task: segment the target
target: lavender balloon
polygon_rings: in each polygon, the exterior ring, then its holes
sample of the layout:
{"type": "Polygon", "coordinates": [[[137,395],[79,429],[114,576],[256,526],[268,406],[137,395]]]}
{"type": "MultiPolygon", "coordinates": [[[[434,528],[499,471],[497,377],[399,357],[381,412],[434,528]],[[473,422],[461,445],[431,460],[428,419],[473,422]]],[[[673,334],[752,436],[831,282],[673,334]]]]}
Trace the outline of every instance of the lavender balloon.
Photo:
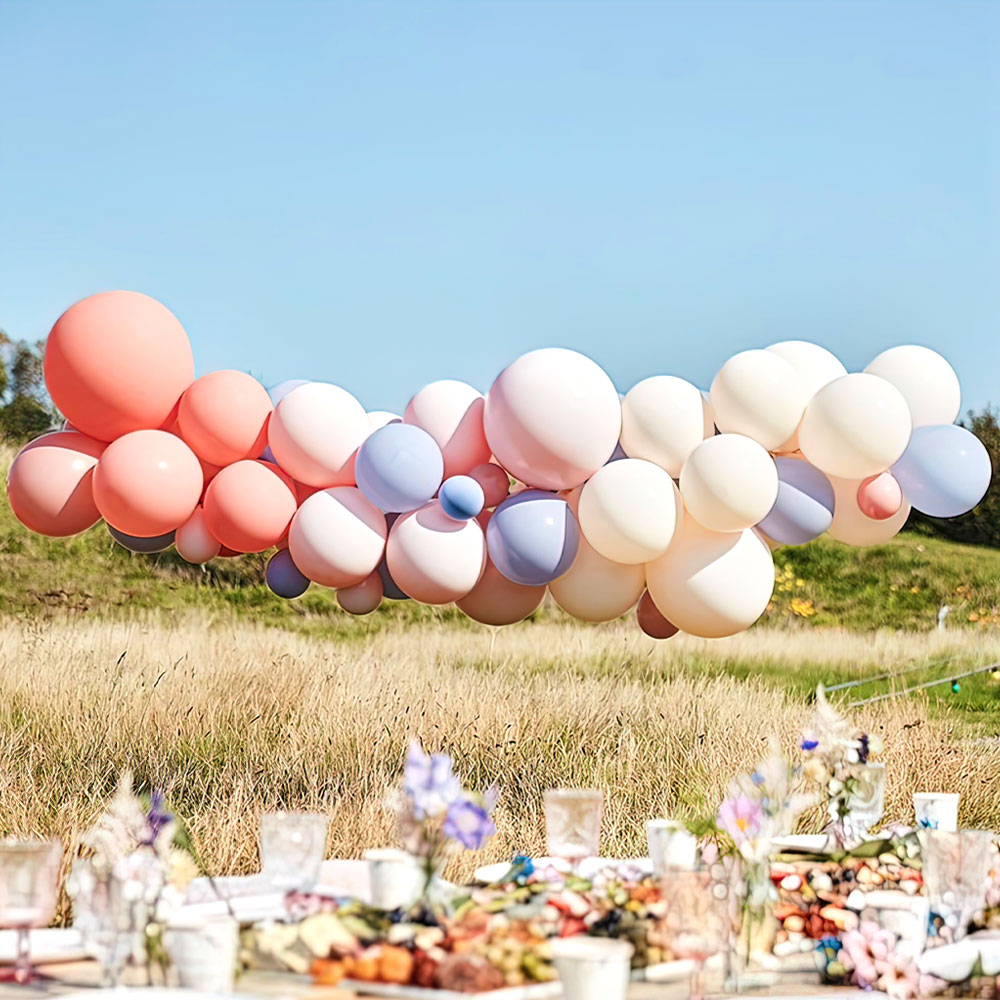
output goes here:
{"type": "Polygon", "coordinates": [[[578,553],[580,537],[578,524],[567,502],[555,494],[539,490],[527,490],[503,501],[496,509],[488,524],[486,535],[489,556],[500,573],[512,582],[527,586],[539,586],[547,584],[569,570],[578,553]]]}
{"type": "Polygon", "coordinates": [[[787,545],[802,545],[817,538],[831,527],[835,503],[833,487],[828,478],[819,470],[804,460],[778,456],[776,460],[779,478],[778,496],[772,510],[758,525],[762,532],[775,541],[787,545]]]}
{"type": "Polygon", "coordinates": [[[393,423],[378,429],[367,438],[358,450],[355,466],[356,485],[369,501],[384,512],[405,512],[417,509],[434,497],[442,483],[444,464],[442,453],[434,438],[420,427],[403,423],[393,423]]]}
{"type": "Polygon", "coordinates": [[[302,574],[295,564],[288,550],[282,549],[275,553],[268,562],[266,573],[266,581],[269,589],[278,596],[287,599],[294,599],[303,595],[308,589],[310,585],[309,579],[302,574]]]}
{"type": "Polygon", "coordinates": [[[173,545],[176,532],[172,531],[159,536],[145,537],[129,536],[108,524],[109,532],[116,542],[130,551],[140,554],[153,554],[165,551],[173,545]]]}

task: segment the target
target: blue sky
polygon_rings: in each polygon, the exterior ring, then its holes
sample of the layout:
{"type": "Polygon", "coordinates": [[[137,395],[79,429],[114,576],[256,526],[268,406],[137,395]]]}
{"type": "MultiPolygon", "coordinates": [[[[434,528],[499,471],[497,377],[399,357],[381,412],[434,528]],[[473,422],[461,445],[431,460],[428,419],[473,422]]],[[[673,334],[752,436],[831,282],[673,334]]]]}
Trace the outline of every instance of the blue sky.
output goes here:
{"type": "Polygon", "coordinates": [[[291,377],[331,380],[353,391],[368,408],[400,409],[412,393],[434,378],[460,377],[485,390],[502,366],[527,349],[554,344],[578,348],[600,361],[623,391],[645,375],[674,372],[705,386],[730,353],[782,339],[816,339],[857,370],[885,346],[913,341],[940,349],[957,367],[968,406],[1000,401],[1000,4],[988,2],[711,2],[418,2],[66,2],[0,1],[0,191],[0,324],[14,336],[41,337],[65,306],[93,291],[128,287],[154,295],[175,310],[192,338],[199,373],[226,366],[251,371],[269,384],[291,377]]]}

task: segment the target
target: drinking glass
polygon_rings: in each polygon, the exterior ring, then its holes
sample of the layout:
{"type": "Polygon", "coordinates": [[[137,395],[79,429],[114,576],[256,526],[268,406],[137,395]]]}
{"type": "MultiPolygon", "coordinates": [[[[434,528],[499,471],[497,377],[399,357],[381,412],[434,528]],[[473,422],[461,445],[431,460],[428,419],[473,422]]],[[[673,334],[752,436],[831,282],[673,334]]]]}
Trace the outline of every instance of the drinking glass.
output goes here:
{"type": "Polygon", "coordinates": [[[964,937],[971,920],[985,905],[994,834],[989,831],[965,830],[955,832],[929,829],[918,830],[923,866],[924,885],[930,911],[942,918],[954,942],[964,937]]]}
{"type": "Polygon", "coordinates": [[[325,854],[328,820],[324,814],[283,812],[261,814],[260,845],[261,871],[276,889],[307,891],[316,884],[325,854]]]}
{"type": "Polygon", "coordinates": [[[18,936],[16,961],[14,967],[0,978],[22,984],[43,978],[31,964],[30,953],[30,928],[47,926],[56,912],[61,845],[59,841],[8,840],[0,843],[0,927],[16,929],[18,936]]]}
{"type": "Polygon", "coordinates": [[[677,958],[688,959],[694,962],[690,986],[690,1000],[704,1000],[704,967],[708,959],[722,952],[730,938],[731,924],[728,905],[729,894],[725,885],[718,882],[708,870],[685,871],[675,869],[667,872],[662,881],[666,913],[664,919],[664,927],[670,949],[677,958]]]}
{"type": "Polygon", "coordinates": [[[544,794],[544,804],[548,851],[551,857],[562,859],[575,866],[588,857],[599,856],[601,822],[603,811],[603,794],[598,789],[548,789],[544,794]]]}

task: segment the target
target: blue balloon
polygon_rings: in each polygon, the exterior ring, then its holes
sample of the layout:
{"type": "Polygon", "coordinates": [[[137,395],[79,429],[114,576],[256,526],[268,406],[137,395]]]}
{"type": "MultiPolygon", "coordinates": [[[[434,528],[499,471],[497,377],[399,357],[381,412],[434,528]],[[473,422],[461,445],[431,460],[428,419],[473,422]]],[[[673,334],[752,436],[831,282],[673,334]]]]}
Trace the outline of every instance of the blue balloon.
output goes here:
{"type": "Polygon", "coordinates": [[[943,518],[956,517],[973,509],[985,496],[992,478],[992,464],[988,451],[979,439],[969,431],[955,424],[916,427],[905,451],[891,471],[913,508],[929,516],[943,518]]]}
{"type": "Polygon", "coordinates": [[[485,495],[482,486],[474,479],[468,476],[460,475],[450,477],[443,483],[439,492],[439,500],[444,513],[449,517],[458,521],[467,521],[479,515],[485,507],[485,495]]]}
{"type": "Polygon", "coordinates": [[[765,534],[777,542],[788,545],[802,545],[817,538],[831,527],[835,503],[834,487],[823,473],[804,460],[778,456],[776,460],[779,479],[778,495],[772,511],[757,525],[765,534]]]}
{"type": "Polygon", "coordinates": [[[129,536],[108,524],[108,530],[115,541],[130,551],[141,554],[153,554],[165,551],[174,543],[176,532],[172,531],[159,536],[145,537],[129,536]]]}
{"type": "Polygon", "coordinates": [[[303,595],[308,589],[310,585],[309,579],[302,574],[295,564],[288,550],[283,549],[276,552],[268,562],[266,570],[266,581],[270,590],[278,596],[287,599],[294,599],[303,595]]]}
{"type": "Polygon", "coordinates": [[[292,391],[302,385],[307,384],[309,380],[295,379],[288,379],[272,387],[267,390],[273,406],[277,406],[280,401],[292,391]]]}
{"type": "Polygon", "coordinates": [[[366,439],[358,450],[355,466],[355,475],[358,488],[370,502],[384,512],[405,512],[419,508],[433,498],[442,482],[444,466],[441,450],[430,434],[416,426],[403,423],[393,423],[378,429],[366,439]]]}
{"type": "Polygon", "coordinates": [[[488,524],[486,535],[489,555],[499,572],[514,583],[530,586],[545,585],[567,572],[575,560],[579,547],[580,536],[578,524],[567,502],[554,494],[540,490],[527,490],[503,501],[496,509],[488,524]]]}

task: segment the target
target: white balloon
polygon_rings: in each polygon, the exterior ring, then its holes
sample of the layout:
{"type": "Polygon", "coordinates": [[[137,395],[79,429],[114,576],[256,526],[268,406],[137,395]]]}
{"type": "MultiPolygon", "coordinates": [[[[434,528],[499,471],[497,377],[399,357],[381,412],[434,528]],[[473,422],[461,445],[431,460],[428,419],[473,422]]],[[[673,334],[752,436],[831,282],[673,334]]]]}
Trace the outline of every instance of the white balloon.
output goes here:
{"type": "Polygon", "coordinates": [[[374,611],[380,606],[383,595],[383,586],[381,578],[377,571],[372,573],[361,582],[350,588],[344,588],[337,591],[337,600],[341,607],[350,614],[359,616],[366,615],[374,611]]]}
{"type": "Polygon", "coordinates": [[[600,554],[583,537],[577,556],[568,572],[550,584],[549,589],[556,603],[569,614],[583,621],[592,622],[609,621],[619,617],[635,606],[645,588],[645,567],[639,564],[628,565],[610,561],[600,554]]]}
{"type": "Polygon", "coordinates": [[[666,554],[646,566],[648,591],[652,600],[662,615],[681,630],[696,636],[716,638],[738,633],[753,624],[767,608],[774,587],[774,568],[771,554],[765,542],[751,529],[736,533],[716,533],[709,531],[690,518],[686,517],[666,554]]]}
{"type": "Polygon", "coordinates": [[[831,476],[829,478],[834,490],[835,502],[833,521],[828,533],[833,538],[846,544],[858,547],[886,543],[904,527],[912,506],[905,499],[899,511],[887,519],[877,520],[867,517],[858,506],[858,492],[862,479],[844,479],[831,476]]]}
{"type": "Polygon", "coordinates": [[[912,427],[910,412],[905,398],[889,381],[868,373],[854,373],[835,380],[818,391],[807,407],[798,434],[801,451],[807,460],[829,476],[860,480],[888,470],[900,457],[908,444],[912,427]]]}
{"type": "Polygon", "coordinates": [[[700,442],[714,433],[713,415],[703,392],[689,382],[675,376],[663,375],[645,379],[636,384],[625,396],[622,403],[621,447],[630,458],[644,459],[660,466],[676,479],[689,454],[700,442]]]}
{"type": "Polygon", "coordinates": [[[483,428],[485,397],[472,386],[458,380],[440,380],[425,386],[411,399],[404,412],[404,422],[418,426],[429,433],[440,447],[444,458],[444,478],[467,473],[476,467],[489,461],[492,453],[483,428]]]}
{"type": "Polygon", "coordinates": [[[370,411],[366,414],[368,425],[369,435],[375,431],[391,423],[402,422],[402,417],[389,411],[370,411]]]}
{"type": "Polygon", "coordinates": [[[784,341],[769,346],[766,350],[783,358],[792,366],[803,390],[807,403],[819,389],[847,373],[845,366],[833,353],[817,344],[805,341],[784,341]]]}
{"type": "Polygon", "coordinates": [[[764,350],[748,350],[735,355],[725,363],[713,381],[710,394],[715,413],[715,424],[721,432],[747,435],[769,450],[778,448],[793,435],[802,417],[808,398],[793,366],[777,354],[764,350]]]}
{"type": "Polygon", "coordinates": [[[360,583],[375,570],[383,554],[387,532],[384,514],[372,505],[356,487],[337,487],[315,493],[302,503],[292,520],[289,532],[289,550],[293,562],[304,576],[316,583],[335,588],[350,588],[360,583]]]}
{"type": "Polygon", "coordinates": [[[310,382],[295,388],[281,400],[271,415],[268,432],[268,442],[277,464],[299,482],[311,486],[326,488],[354,484],[354,453],[369,434],[368,418],[361,404],[346,390],[328,383],[310,382]]]}
{"type": "Polygon", "coordinates": [[[779,480],[775,462],[764,448],[754,440],[742,435],[725,433],[706,440],[693,451],[680,475],[680,491],[689,514],[704,527],[714,532],[735,532],[754,526],[769,513],[777,498],[779,480]]]}
{"type": "Polygon", "coordinates": [[[589,544],[605,559],[624,564],[639,564],[648,562],[662,554],[670,543],[676,522],[683,514],[683,505],[676,487],[668,472],[656,464],[641,459],[625,458],[608,464],[599,469],[582,488],[578,503],[578,516],[580,528],[589,544]]]}
{"type": "Polygon", "coordinates": [[[961,406],[961,390],[957,375],[947,360],[936,352],[923,346],[907,345],[892,348],[878,355],[866,368],[865,372],[884,378],[901,392],[910,409],[913,427],[952,424],[958,416],[961,406]]]}
{"type": "Polygon", "coordinates": [[[221,549],[221,543],[211,535],[206,524],[203,507],[199,505],[188,520],[176,531],[175,544],[178,554],[190,564],[203,564],[218,556],[221,549]]]}

